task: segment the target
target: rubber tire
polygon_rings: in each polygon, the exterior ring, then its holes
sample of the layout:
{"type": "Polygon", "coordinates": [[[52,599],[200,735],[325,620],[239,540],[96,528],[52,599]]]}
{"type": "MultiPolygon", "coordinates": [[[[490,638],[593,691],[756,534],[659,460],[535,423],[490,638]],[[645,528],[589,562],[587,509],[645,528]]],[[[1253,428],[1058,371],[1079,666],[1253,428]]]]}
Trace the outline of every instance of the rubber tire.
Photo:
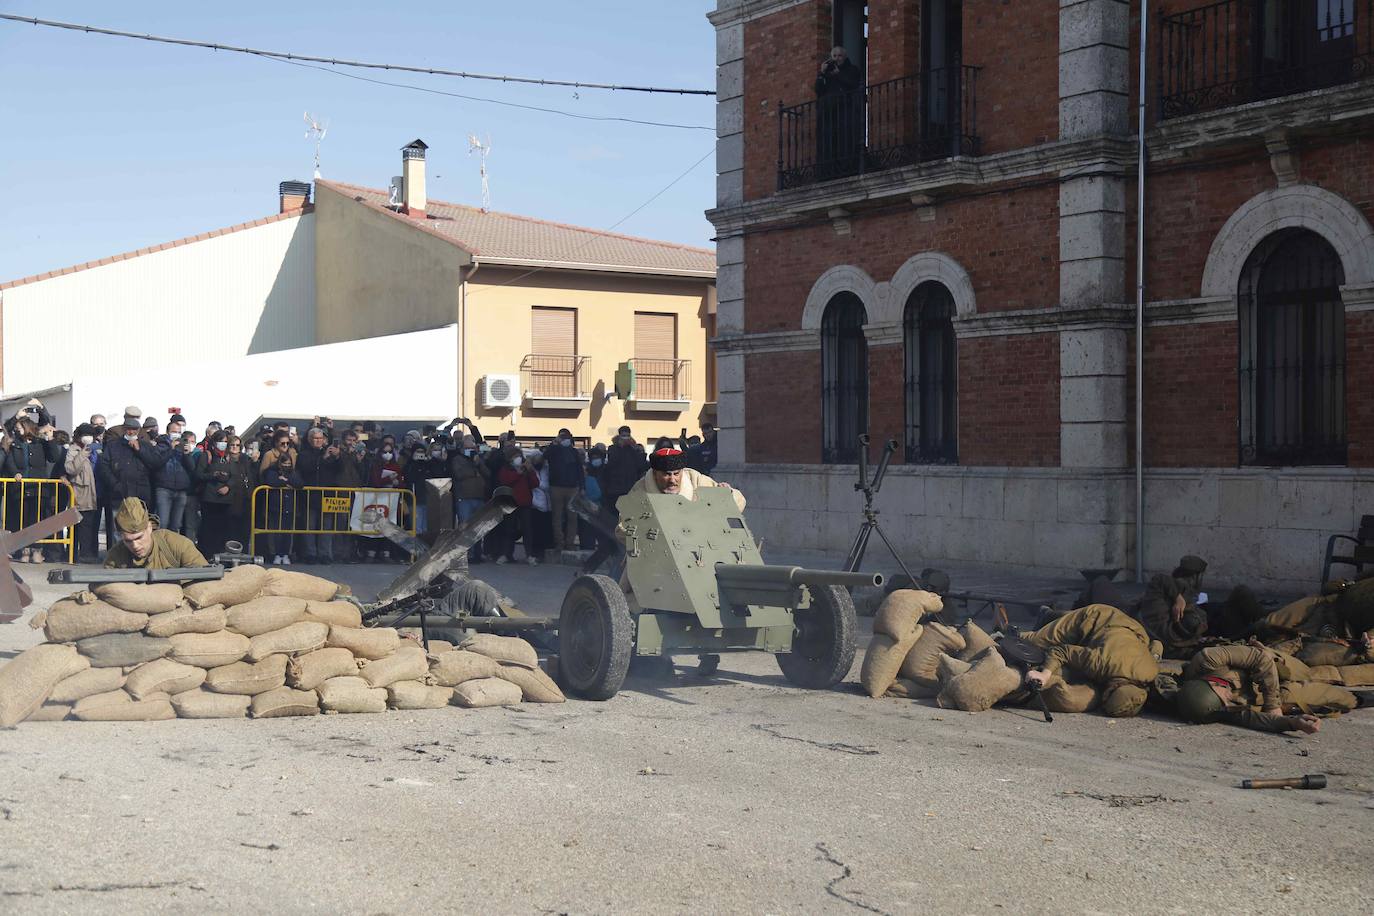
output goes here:
{"type": "Polygon", "coordinates": [[[810,586],[811,607],[795,611],[798,630],[791,653],[778,654],[777,659],[783,674],[794,685],[810,689],[829,689],[842,681],[848,674],[853,664],[856,652],[856,614],[852,600],[846,588],[833,586],[810,586]],[[807,645],[802,644],[807,635],[812,636],[807,645]]]}
{"type": "Polygon", "coordinates": [[[569,693],[588,700],[603,701],[614,697],[624,683],[633,649],[634,627],[624,592],[616,581],[604,575],[582,575],[575,579],[565,596],[560,613],[559,640],[559,679],[569,693]],[[595,622],[597,632],[585,633],[581,628],[588,622],[595,622]]]}

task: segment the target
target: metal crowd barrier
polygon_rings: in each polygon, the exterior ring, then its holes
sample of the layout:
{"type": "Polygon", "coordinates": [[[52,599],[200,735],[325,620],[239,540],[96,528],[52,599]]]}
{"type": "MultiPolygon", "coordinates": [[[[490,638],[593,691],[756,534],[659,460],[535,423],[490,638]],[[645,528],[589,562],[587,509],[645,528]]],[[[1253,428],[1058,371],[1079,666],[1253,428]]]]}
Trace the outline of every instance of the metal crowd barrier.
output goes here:
{"type": "MultiPolygon", "coordinates": [[[[75,503],[74,492],[70,482],[62,479],[38,478],[0,478],[0,526],[8,530],[19,530],[40,520],[57,514],[75,503]]],[[[53,536],[35,541],[33,546],[51,544],[66,545],[68,564],[74,562],[75,529],[69,526],[53,536]]]]}
{"type": "Polygon", "coordinates": [[[409,489],[321,487],[283,488],[262,485],[255,488],[251,497],[249,553],[257,556],[256,540],[259,535],[309,535],[383,537],[376,527],[363,519],[363,512],[369,509],[377,510],[390,521],[415,536],[417,515],[414,495],[409,489]]]}

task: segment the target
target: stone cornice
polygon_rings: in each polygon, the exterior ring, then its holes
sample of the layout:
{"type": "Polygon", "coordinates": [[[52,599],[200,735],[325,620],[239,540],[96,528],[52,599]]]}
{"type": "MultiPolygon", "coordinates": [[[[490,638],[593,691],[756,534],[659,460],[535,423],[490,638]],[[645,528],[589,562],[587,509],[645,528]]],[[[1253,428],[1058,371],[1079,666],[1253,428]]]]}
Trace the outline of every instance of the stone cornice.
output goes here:
{"type": "Polygon", "coordinates": [[[1374,311],[1374,285],[1356,286],[1352,285],[1340,287],[1342,300],[1347,312],[1353,312],[1374,311]]]}
{"type": "Polygon", "coordinates": [[[1237,319],[1236,302],[1233,297],[1205,297],[1191,299],[1154,301],[1146,303],[1146,322],[1149,327],[1233,321],[1237,319]]]}
{"type": "Polygon", "coordinates": [[[953,323],[958,339],[996,336],[1010,336],[1080,330],[1105,329],[1120,329],[1134,326],[1134,309],[1129,305],[1107,305],[1099,307],[1071,309],[1058,308],[989,312],[963,318],[956,318],[953,323]]]}
{"type": "Polygon", "coordinates": [[[718,29],[727,27],[765,16],[784,9],[810,2],[813,0],[739,0],[739,2],[728,4],[719,4],[722,8],[707,13],[706,18],[718,29]]]}
{"type": "Polygon", "coordinates": [[[705,213],[719,233],[737,232],[754,225],[824,214],[837,207],[850,207],[867,202],[881,202],[903,197],[930,198],[921,205],[938,204],[941,192],[1063,173],[1078,177],[1098,173],[1120,174],[1134,162],[1135,144],[1127,138],[1101,136],[1084,140],[1059,141],[982,157],[958,157],[827,182],[778,193],[734,207],[716,208],[705,213]]]}
{"type": "Polygon", "coordinates": [[[715,353],[721,355],[816,350],[820,343],[820,333],[816,330],[790,330],[724,335],[713,338],[710,343],[715,353]]]}

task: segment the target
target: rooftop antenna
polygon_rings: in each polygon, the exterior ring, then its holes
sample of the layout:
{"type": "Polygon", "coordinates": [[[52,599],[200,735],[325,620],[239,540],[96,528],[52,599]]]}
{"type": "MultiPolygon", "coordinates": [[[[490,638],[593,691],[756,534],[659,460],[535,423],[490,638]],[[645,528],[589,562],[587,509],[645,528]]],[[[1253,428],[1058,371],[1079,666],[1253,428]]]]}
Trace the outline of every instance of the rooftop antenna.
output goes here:
{"type": "Polygon", "coordinates": [[[468,138],[470,156],[475,150],[480,156],[480,170],[482,189],[482,212],[488,211],[490,206],[490,196],[486,161],[491,149],[490,135],[484,143],[474,134],[470,134],[468,138]]]}
{"type": "Polygon", "coordinates": [[[328,122],[322,122],[307,111],[304,115],[304,119],[308,126],[305,135],[307,139],[314,137],[315,142],[314,173],[315,180],[321,178],[320,165],[320,152],[321,144],[327,133],[328,122]]]}

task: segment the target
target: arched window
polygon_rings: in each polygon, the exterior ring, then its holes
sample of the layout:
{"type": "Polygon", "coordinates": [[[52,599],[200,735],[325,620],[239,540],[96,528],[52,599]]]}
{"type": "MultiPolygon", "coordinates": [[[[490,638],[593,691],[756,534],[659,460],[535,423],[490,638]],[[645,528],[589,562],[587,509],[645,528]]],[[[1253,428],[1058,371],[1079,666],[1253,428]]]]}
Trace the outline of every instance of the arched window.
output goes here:
{"type": "Polygon", "coordinates": [[[854,293],[842,292],[833,297],[827,305],[822,320],[822,393],[823,463],[848,463],[857,461],[859,435],[868,430],[868,370],[867,347],[863,329],[868,317],[861,301],[854,293]]]}
{"type": "Polygon", "coordinates": [[[1340,288],[1345,279],[1340,259],[1329,243],[1308,229],[1286,229],[1268,236],[1249,256],[1241,275],[1238,293],[1240,344],[1239,354],[1241,463],[1248,465],[1342,465],[1346,463],[1345,374],[1345,320],[1340,288]]]}
{"type": "Polygon", "coordinates": [[[914,463],[957,463],[957,378],[956,341],[953,326],[955,307],[951,291],[940,282],[926,281],[917,286],[907,301],[904,312],[905,390],[905,444],[907,461],[914,463]]]}

